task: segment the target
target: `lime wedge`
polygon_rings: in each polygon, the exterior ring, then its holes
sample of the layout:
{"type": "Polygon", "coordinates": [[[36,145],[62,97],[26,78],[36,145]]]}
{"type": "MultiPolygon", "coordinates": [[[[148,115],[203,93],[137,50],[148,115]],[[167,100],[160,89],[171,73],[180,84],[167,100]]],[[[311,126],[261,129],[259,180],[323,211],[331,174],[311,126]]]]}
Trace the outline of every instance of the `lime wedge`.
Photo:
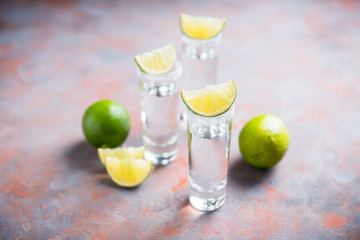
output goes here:
{"type": "Polygon", "coordinates": [[[112,154],[108,154],[111,150],[102,153],[105,158],[106,169],[111,179],[119,186],[128,188],[135,187],[139,185],[146,180],[150,173],[152,169],[152,162],[144,159],[144,155],[145,147],[134,148],[130,147],[128,148],[117,148],[112,154]]]}
{"type": "Polygon", "coordinates": [[[149,74],[158,75],[164,74],[170,71],[174,66],[177,58],[175,45],[171,43],[161,48],[156,49],[136,56],[135,61],[140,69],[144,72],[149,74]]]}
{"type": "Polygon", "coordinates": [[[222,114],[228,110],[233,104],[235,100],[237,93],[235,83],[232,79],[228,82],[223,84],[217,85],[209,85],[202,89],[193,91],[181,91],[181,95],[182,99],[189,109],[196,114],[207,117],[214,117],[222,114]]]}
{"type": "Polygon", "coordinates": [[[182,32],[186,35],[191,38],[198,39],[207,39],[212,38],[216,36],[223,31],[224,27],[225,27],[226,19],[224,18],[202,17],[198,16],[194,16],[185,14],[181,14],[180,17],[180,24],[182,32]]]}
{"type": "Polygon", "coordinates": [[[118,147],[119,148],[98,148],[98,155],[100,160],[105,167],[106,165],[106,157],[118,157],[116,158],[122,159],[126,157],[126,154],[134,158],[139,159],[143,158],[143,156],[145,149],[144,147],[136,148],[131,147],[127,148],[122,148],[118,147]]]}

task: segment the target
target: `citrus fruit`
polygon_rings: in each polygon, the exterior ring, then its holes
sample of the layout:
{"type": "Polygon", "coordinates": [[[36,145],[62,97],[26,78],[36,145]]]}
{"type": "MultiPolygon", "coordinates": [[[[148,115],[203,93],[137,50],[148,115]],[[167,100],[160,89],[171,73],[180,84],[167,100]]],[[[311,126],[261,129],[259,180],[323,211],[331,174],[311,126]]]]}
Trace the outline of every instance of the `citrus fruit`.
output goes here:
{"type": "Polygon", "coordinates": [[[97,148],[102,147],[116,147],[123,143],[127,137],[130,130],[130,117],[126,109],[119,103],[115,101],[109,100],[101,100],[93,104],[88,108],[83,116],[82,122],[82,126],[83,132],[88,142],[97,148]]]}
{"type": "Polygon", "coordinates": [[[226,21],[226,19],[224,18],[205,17],[195,16],[185,14],[181,14],[180,17],[180,24],[182,32],[186,35],[191,38],[198,39],[207,39],[212,38],[216,36],[223,31],[226,21]]]}
{"type": "Polygon", "coordinates": [[[239,145],[242,155],[246,162],[255,167],[262,168],[268,168],[273,166],[279,162],[284,157],[289,145],[290,139],[288,131],[283,121],[278,117],[272,114],[265,114],[253,118],[248,122],[245,125],[241,131],[239,137],[239,145]]]}
{"type": "Polygon", "coordinates": [[[149,74],[158,75],[164,74],[168,72],[172,69],[175,64],[177,58],[175,45],[172,43],[169,44],[161,48],[156,49],[149,52],[144,53],[135,57],[135,61],[139,68],[144,72],[149,74]]]}
{"type": "Polygon", "coordinates": [[[198,115],[209,117],[214,117],[222,114],[228,110],[233,104],[235,100],[237,92],[234,80],[229,80],[231,81],[218,85],[209,85],[202,89],[193,91],[181,91],[181,95],[182,99],[191,111],[198,115]]]}
{"type": "Polygon", "coordinates": [[[144,159],[144,155],[145,149],[144,147],[133,148],[132,146],[128,148],[119,148],[110,153],[113,150],[109,149],[108,150],[105,155],[105,161],[106,169],[111,179],[118,185],[122,187],[134,187],[139,185],[146,180],[150,173],[152,169],[152,162],[144,159]]]}
{"type": "Polygon", "coordinates": [[[137,159],[143,159],[144,157],[144,152],[145,148],[144,147],[140,148],[135,148],[131,147],[127,148],[123,148],[117,147],[119,148],[98,148],[98,155],[100,160],[105,167],[106,165],[106,158],[109,157],[116,157],[120,159],[122,159],[127,156],[130,156],[137,159]]]}

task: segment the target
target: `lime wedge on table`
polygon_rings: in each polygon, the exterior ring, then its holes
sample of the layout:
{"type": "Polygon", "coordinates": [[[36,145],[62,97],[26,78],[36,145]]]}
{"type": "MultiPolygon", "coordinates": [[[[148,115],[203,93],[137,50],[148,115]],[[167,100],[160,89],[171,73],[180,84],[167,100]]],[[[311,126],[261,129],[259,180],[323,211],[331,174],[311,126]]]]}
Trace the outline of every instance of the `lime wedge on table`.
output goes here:
{"type": "Polygon", "coordinates": [[[120,159],[122,159],[128,156],[138,159],[144,158],[143,157],[145,149],[144,147],[140,147],[136,148],[132,147],[127,147],[129,148],[99,148],[98,151],[98,155],[100,160],[105,167],[106,165],[106,157],[116,157],[120,159]]]}
{"type": "Polygon", "coordinates": [[[191,38],[198,39],[207,39],[212,38],[216,36],[223,31],[226,21],[226,19],[224,18],[205,17],[195,16],[185,14],[181,14],[180,17],[180,23],[182,32],[186,35],[191,38]]]}
{"type": "Polygon", "coordinates": [[[135,61],[140,69],[144,72],[149,74],[158,75],[164,74],[168,72],[172,69],[175,64],[177,58],[175,45],[172,43],[169,44],[161,48],[156,49],[136,56],[135,61]]]}
{"type": "Polygon", "coordinates": [[[233,104],[235,100],[237,92],[236,89],[235,82],[232,80],[226,83],[218,85],[209,85],[202,89],[193,91],[181,91],[181,96],[184,102],[189,108],[193,112],[198,115],[209,117],[214,117],[220,115],[228,110],[233,104]]]}
{"type": "Polygon", "coordinates": [[[98,149],[99,156],[101,161],[105,163],[106,169],[111,179],[118,185],[124,187],[134,187],[139,185],[146,180],[150,173],[152,169],[152,162],[144,159],[145,148],[141,147],[137,148],[130,147],[128,148],[102,149],[98,149]]]}

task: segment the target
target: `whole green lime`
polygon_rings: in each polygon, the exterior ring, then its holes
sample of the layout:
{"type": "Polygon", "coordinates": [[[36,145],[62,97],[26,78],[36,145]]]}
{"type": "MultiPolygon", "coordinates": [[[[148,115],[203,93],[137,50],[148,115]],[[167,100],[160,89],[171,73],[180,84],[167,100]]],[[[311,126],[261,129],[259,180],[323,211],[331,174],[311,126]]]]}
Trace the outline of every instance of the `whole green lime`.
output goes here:
{"type": "Polygon", "coordinates": [[[88,142],[97,148],[102,147],[108,147],[112,148],[116,147],[120,145],[124,142],[127,137],[130,130],[130,117],[126,109],[119,103],[115,101],[109,100],[101,100],[91,105],[86,111],[83,117],[82,122],[82,126],[83,132],[88,142]]]}
{"type": "Polygon", "coordinates": [[[242,155],[246,162],[255,167],[262,168],[268,168],[273,166],[279,162],[284,157],[289,145],[290,139],[288,131],[283,121],[278,117],[272,114],[265,114],[253,118],[248,122],[246,124],[241,131],[239,137],[239,145],[242,155]]]}

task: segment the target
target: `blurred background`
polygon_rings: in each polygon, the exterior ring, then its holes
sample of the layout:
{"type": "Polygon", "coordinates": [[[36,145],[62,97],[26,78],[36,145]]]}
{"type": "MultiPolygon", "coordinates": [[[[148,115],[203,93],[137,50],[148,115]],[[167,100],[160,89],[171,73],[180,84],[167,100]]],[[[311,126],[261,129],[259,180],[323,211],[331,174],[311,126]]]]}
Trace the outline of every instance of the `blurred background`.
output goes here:
{"type": "Polygon", "coordinates": [[[0,1],[0,143],[0,239],[7,239],[360,239],[360,76],[360,2],[355,0],[255,1],[64,1],[57,0],[10,1],[0,1]],[[172,42],[181,50],[179,13],[227,18],[219,58],[218,78],[224,81],[234,79],[238,89],[231,150],[227,202],[219,211],[205,215],[188,206],[187,159],[187,147],[185,130],[181,128],[178,158],[169,166],[155,169],[144,184],[133,190],[120,189],[110,181],[97,157],[96,149],[85,142],[81,128],[81,117],[89,105],[101,99],[112,99],[124,104],[131,116],[131,132],[124,146],[141,146],[140,93],[134,56],[172,42]],[[273,113],[282,118],[289,129],[291,141],[288,153],[278,165],[267,171],[255,169],[247,165],[242,158],[238,146],[239,133],[244,124],[253,117],[265,113],[273,113]]]}

